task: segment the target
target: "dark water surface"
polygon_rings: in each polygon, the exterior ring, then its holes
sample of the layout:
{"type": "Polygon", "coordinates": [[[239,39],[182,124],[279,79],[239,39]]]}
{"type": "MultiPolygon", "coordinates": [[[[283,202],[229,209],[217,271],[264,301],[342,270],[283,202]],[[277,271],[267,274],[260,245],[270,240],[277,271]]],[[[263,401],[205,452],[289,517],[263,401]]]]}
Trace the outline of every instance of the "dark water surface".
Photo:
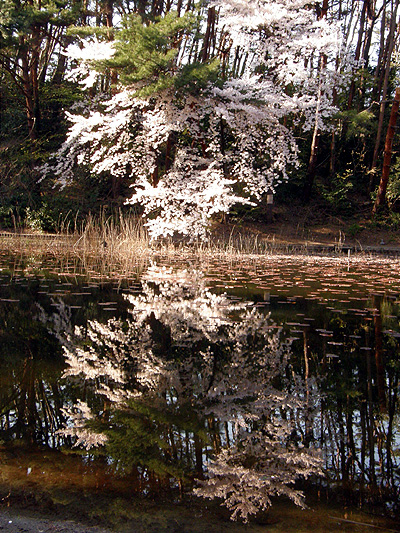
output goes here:
{"type": "Polygon", "coordinates": [[[35,508],[46,515],[79,517],[121,531],[399,531],[400,468],[399,401],[400,349],[400,261],[391,260],[284,257],[228,259],[155,259],[126,274],[108,277],[75,263],[2,255],[0,267],[0,508],[35,508]]]}

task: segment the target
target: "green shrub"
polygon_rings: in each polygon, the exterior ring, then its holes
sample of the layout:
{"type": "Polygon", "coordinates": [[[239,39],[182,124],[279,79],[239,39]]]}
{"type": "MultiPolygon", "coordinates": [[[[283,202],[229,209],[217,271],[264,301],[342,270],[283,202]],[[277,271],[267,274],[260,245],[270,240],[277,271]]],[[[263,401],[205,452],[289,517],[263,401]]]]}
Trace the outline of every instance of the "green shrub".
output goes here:
{"type": "Polygon", "coordinates": [[[354,238],[355,237],[358,235],[363,228],[357,223],[353,223],[347,228],[346,232],[349,236],[354,238]]]}
{"type": "Polygon", "coordinates": [[[348,169],[343,172],[336,174],[329,183],[329,188],[323,185],[319,185],[321,195],[324,199],[334,210],[342,212],[351,211],[352,206],[349,195],[353,188],[353,173],[351,169],[348,169]]]}
{"type": "Polygon", "coordinates": [[[0,228],[10,229],[15,227],[15,216],[13,212],[13,209],[9,206],[0,206],[0,228]]]}
{"type": "Polygon", "coordinates": [[[35,210],[29,207],[26,208],[25,213],[25,225],[29,228],[36,231],[42,231],[51,232],[56,230],[57,226],[57,217],[51,209],[47,203],[43,203],[41,207],[35,210]]]}

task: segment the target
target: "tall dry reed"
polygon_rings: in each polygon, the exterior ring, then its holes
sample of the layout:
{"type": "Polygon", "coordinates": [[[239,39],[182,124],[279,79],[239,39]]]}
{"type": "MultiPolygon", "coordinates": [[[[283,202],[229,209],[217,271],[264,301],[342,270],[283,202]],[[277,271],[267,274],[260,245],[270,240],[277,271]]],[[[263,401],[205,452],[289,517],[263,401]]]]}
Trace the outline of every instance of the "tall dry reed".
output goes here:
{"type": "Polygon", "coordinates": [[[139,264],[143,266],[151,257],[160,256],[178,260],[183,257],[190,257],[201,260],[219,257],[231,260],[240,260],[244,257],[287,254],[306,255],[313,255],[312,247],[279,243],[272,237],[244,233],[241,229],[235,227],[228,232],[214,231],[207,241],[193,241],[187,238],[151,241],[145,227],[138,217],[119,211],[108,217],[103,211],[99,216],[89,215],[78,228],[76,221],[71,222],[69,217],[64,217],[58,233],[54,235],[27,232],[0,234],[0,248],[10,252],[34,255],[40,258],[40,254],[53,255],[71,262],[75,261],[79,268],[87,272],[95,272],[108,277],[128,275],[136,270],[139,264]]]}

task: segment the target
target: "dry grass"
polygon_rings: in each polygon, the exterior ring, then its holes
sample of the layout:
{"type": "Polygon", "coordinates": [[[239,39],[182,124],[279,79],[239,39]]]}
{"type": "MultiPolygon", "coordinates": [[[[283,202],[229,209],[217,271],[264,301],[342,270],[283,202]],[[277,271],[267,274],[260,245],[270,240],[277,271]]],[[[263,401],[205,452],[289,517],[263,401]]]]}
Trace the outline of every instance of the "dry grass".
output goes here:
{"type": "Polygon", "coordinates": [[[32,253],[39,252],[43,254],[50,254],[57,255],[69,253],[73,248],[74,245],[78,238],[78,235],[65,233],[61,234],[54,234],[28,233],[19,232],[14,233],[8,232],[0,233],[0,248],[3,250],[7,250],[12,253],[32,253]]]}
{"type": "Polygon", "coordinates": [[[89,256],[106,256],[110,258],[129,260],[148,254],[150,247],[148,236],[142,223],[136,217],[125,217],[120,213],[117,218],[100,216],[99,218],[91,216],[88,217],[81,229],[78,233],[79,237],[74,244],[74,250],[79,253],[89,256]]]}
{"type": "Polygon", "coordinates": [[[96,217],[90,215],[80,229],[71,233],[65,225],[59,234],[51,235],[36,233],[0,233],[0,249],[9,253],[27,255],[39,262],[43,256],[55,257],[61,262],[77,265],[75,269],[88,273],[96,272],[102,276],[122,277],[132,275],[153,257],[162,257],[170,259],[191,258],[197,260],[219,258],[232,261],[241,260],[250,256],[254,257],[280,255],[313,255],[318,254],[329,255],[336,254],[344,255],[340,246],[335,246],[331,249],[318,249],[312,244],[306,242],[298,243],[286,242],[264,234],[248,231],[235,227],[212,233],[211,238],[207,241],[190,242],[186,239],[166,239],[152,243],[144,227],[139,218],[118,213],[110,218],[103,215],[96,217]]]}

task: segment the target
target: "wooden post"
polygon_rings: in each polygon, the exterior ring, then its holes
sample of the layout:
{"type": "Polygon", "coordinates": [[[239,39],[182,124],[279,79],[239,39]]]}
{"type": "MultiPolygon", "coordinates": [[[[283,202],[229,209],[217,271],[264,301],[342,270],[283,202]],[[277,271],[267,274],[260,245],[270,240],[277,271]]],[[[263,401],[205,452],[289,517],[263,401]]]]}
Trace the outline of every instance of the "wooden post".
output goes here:
{"type": "Polygon", "coordinates": [[[273,218],[272,212],[273,202],[273,194],[272,190],[268,190],[266,196],[266,221],[268,222],[272,222],[273,218]]]}
{"type": "Polygon", "coordinates": [[[393,140],[395,133],[397,119],[399,111],[400,99],[400,87],[397,87],[396,90],[388,127],[385,145],[383,167],[377,196],[374,204],[372,213],[375,214],[379,208],[385,204],[386,200],[386,192],[389,179],[392,152],[393,140]]]}

